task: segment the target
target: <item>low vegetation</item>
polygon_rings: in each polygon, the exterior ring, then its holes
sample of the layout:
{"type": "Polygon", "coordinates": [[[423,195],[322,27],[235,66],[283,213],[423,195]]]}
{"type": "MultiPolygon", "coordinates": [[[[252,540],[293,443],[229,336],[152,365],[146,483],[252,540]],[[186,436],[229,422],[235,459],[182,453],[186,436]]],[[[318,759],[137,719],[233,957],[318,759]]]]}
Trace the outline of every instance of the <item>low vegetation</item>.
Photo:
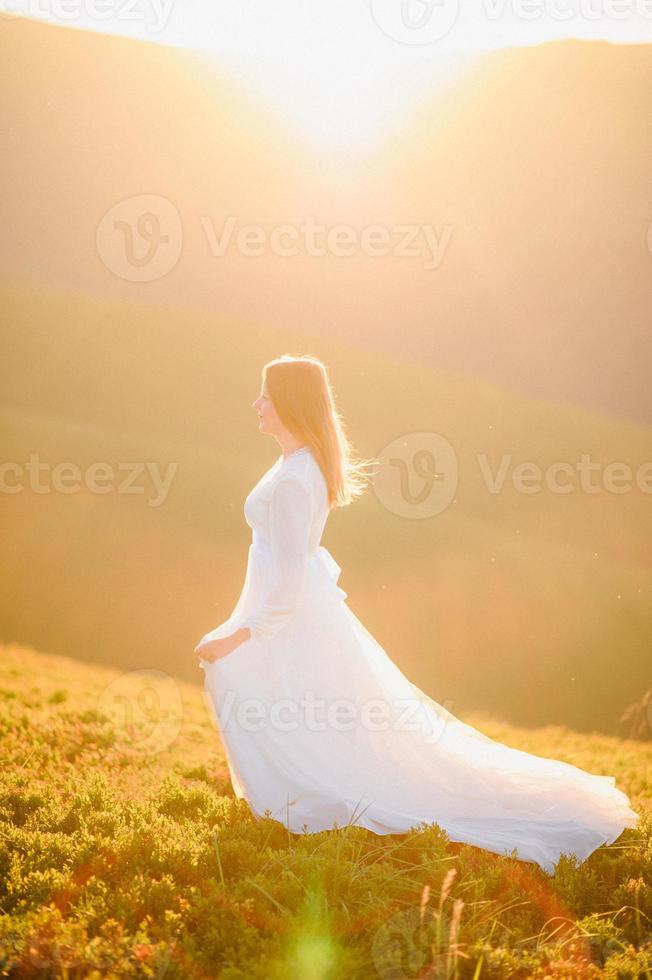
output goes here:
{"type": "Polygon", "coordinates": [[[202,691],[162,675],[143,685],[144,673],[125,674],[12,645],[0,649],[0,977],[217,979],[232,980],[441,977],[452,978],[652,978],[652,821],[649,803],[652,762],[651,744],[569,732],[561,728],[523,730],[487,720],[465,719],[513,746],[568,761],[594,772],[613,774],[643,816],[640,826],[580,864],[563,856],[551,877],[534,865],[449,841],[437,824],[423,825],[404,835],[379,837],[356,825],[317,834],[293,835],[277,820],[253,818],[246,802],[235,798],[220,743],[202,691]]]}

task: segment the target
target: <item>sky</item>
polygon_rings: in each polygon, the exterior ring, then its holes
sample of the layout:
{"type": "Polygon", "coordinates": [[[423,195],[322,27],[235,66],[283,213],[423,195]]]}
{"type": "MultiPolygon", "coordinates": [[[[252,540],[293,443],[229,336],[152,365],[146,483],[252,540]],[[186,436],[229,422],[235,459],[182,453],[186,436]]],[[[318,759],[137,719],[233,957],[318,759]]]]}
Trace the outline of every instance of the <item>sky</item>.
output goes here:
{"type": "Polygon", "coordinates": [[[648,43],[652,41],[652,0],[364,0],[330,0],[322,3],[288,0],[248,2],[241,0],[0,0],[0,11],[6,16],[29,16],[52,23],[204,51],[220,69],[233,71],[244,85],[275,106],[316,141],[335,146],[368,141],[393,119],[399,120],[408,107],[440,80],[447,81],[478,51],[511,46],[531,45],[564,38],[598,39],[617,43],[648,43]]]}

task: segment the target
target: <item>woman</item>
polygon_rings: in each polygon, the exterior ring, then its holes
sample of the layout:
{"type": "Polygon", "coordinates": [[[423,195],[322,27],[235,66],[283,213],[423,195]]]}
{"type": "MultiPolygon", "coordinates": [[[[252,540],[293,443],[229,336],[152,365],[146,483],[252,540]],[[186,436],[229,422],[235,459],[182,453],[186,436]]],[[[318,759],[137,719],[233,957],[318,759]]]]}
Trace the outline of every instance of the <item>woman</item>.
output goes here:
{"type": "Polygon", "coordinates": [[[439,824],[452,839],[535,862],[551,874],[561,853],[575,854],[582,861],[602,844],[613,842],[625,827],[635,827],[639,819],[613,777],[591,774],[574,766],[507,747],[462,722],[409,681],[344,602],[348,595],[337,585],[341,569],[320,542],[329,510],[350,503],[365,488],[364,463],[352,464],[342,421],[335,408],[325,366],[316,358],[284,356],[265,365],[261,393],[253,405],[260,417],[259,430],[277,439],[282,453],[245,499],[244,515],[253,532],[243,590],[229,619],[203,637],[195,650],[205,674],[205,690],[221,731],[235,794],[247,799],[255,816],[270,814],[294,833],[322,831],[352,823],[380,834],[404,833],[423,822],[439,824]]]}

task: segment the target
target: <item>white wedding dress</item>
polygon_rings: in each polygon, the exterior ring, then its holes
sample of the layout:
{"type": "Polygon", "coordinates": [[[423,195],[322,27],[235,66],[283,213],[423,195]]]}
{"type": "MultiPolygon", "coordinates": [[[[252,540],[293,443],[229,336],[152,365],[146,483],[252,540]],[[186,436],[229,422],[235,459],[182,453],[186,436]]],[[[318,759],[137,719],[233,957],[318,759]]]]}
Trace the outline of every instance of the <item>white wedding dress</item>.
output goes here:
{"type": "Polygon", "coordinates": [[[346,604],[347,594],[337,585],[341,569],[320,542],[328,514],[326,481],[311,450],[306,446],[278,459],[247,496],[243,513],[253,532],[243,590],[230,617],[200,640],[200,644],[249,626],[252,637],[215,662],[202,661],[206,700],[221,733],[235,795],[247,800],[255,817],[268,812],[293,833],[316,832],[355,823],[380,835],[401,833],[435,821],[453,841],[464,842],[504,855],[514,851],[520,860],[534,861],[550,874],[562,852],[583,860],[602,844],[613,842],[625,827],[636,827],[639,818],[612,776],[591,774],[572,765],[511,748],[488,737],[457,718],[409,681],[346,604]]]}

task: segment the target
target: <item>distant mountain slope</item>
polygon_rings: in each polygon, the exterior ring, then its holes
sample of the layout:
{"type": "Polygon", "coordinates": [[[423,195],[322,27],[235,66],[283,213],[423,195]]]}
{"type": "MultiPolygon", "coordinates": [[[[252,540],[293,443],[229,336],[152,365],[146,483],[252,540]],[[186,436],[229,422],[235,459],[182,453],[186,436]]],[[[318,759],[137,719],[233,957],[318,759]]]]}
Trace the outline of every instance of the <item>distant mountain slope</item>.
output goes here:
{"type": "MultiPolygon", "coordinates": [[[[4,458],[25,466],[32,452],[49,464],[73,461],[85,472],[92,462],[150,462],[175,467],[169,490],[158,507],[153,482],[141,473],[142,494],[108,492],[36,493],[23,472],[23,492],[3,495],[4,535],[0,587],[4,600],[2,635],[73,656],[125,667],[137,658],[197,681],[193,647],[206,630],[227,617],[240,591],[250,533],[241,510],[247,493],[277,455],[278,444],[259,435],[251,404],[258,390],[260,365],[281,350],[315,352],[331,366],[335,390],[359,453],[374,457],[402,434],[423,430],[441,433],[453,446],[459,469],[456,500],[441,513],[417,520],[393,511],[373,489],[353,505],[330,515],[324,542],[340,564],[350,606],[406,672],[439,701],[453,700],[453,709],[483,709],[521,723],[555,722],[613,731],[618,715],[648,684],[652,572],[647,536],[650,496],[635,488],[624,494],[583,492],[578,481],[570,494],[517,492],[511,480],[514,465],[531,460],[543,469],[560,460],[575,466],[583,453],[603,468],[612,460],[627,460],[633,470],[648,458],[649,441],[646,429],[578,409],[529,399],[487,383],[361,349],[334,338],[276,333],[273,345],[246,322],[130,303],[5,289],[0,300],[6,311],[2,422],[4,458]],[[490,494],[478,461],[481,456],[496,473],[504,456],[508,465],[503,490],[490,494]]],[[[421,484],[411,473],[413,492],[421,484]]]]}
{"type": "Polygon", "coordinates": [[[568,41],[481,55],[473,67],[423,94],[421,106],[406,108],[404,123],[364,157],[343,151],[318,154],[266,103],[202,55],[18,19],[4,19],[0,34],[0,97],[4,128],[2,149],[3,225],[9,232],[0,260],[1,277],[103,296],[246,318],[261,331],[280,329],[321,331],[438,367],[492,379],[544,399],[579,403],[647,423],[652,422],[649,365],[652,360],[652,260],[646,239],[652,218],[650,102],[652,90],[651,46],[568,41]],[[119,201],[143,194],[162,195],[176,206],[183,224],[183,249],[177,265],[159,281],[143,283],[122,280],[104,267],[94,243],[101,217],[119,201]],[[299,228],[309,215],[329,230],[341,222],[361,231],[378,223],[391,231],[391,255],[308,255],[300,232],[299,255],[246,255],[232,242],[222,257],[213,253],[208,227],[217,238],[231,217],[237,230],[252,223],[268,234],[281,224],[299,228]],[[413,242],[415,257],[396,256],[404,224],[430,225],[442,245],[442,262],[426,269],[427,249],[422,235],[413,242]]]}

